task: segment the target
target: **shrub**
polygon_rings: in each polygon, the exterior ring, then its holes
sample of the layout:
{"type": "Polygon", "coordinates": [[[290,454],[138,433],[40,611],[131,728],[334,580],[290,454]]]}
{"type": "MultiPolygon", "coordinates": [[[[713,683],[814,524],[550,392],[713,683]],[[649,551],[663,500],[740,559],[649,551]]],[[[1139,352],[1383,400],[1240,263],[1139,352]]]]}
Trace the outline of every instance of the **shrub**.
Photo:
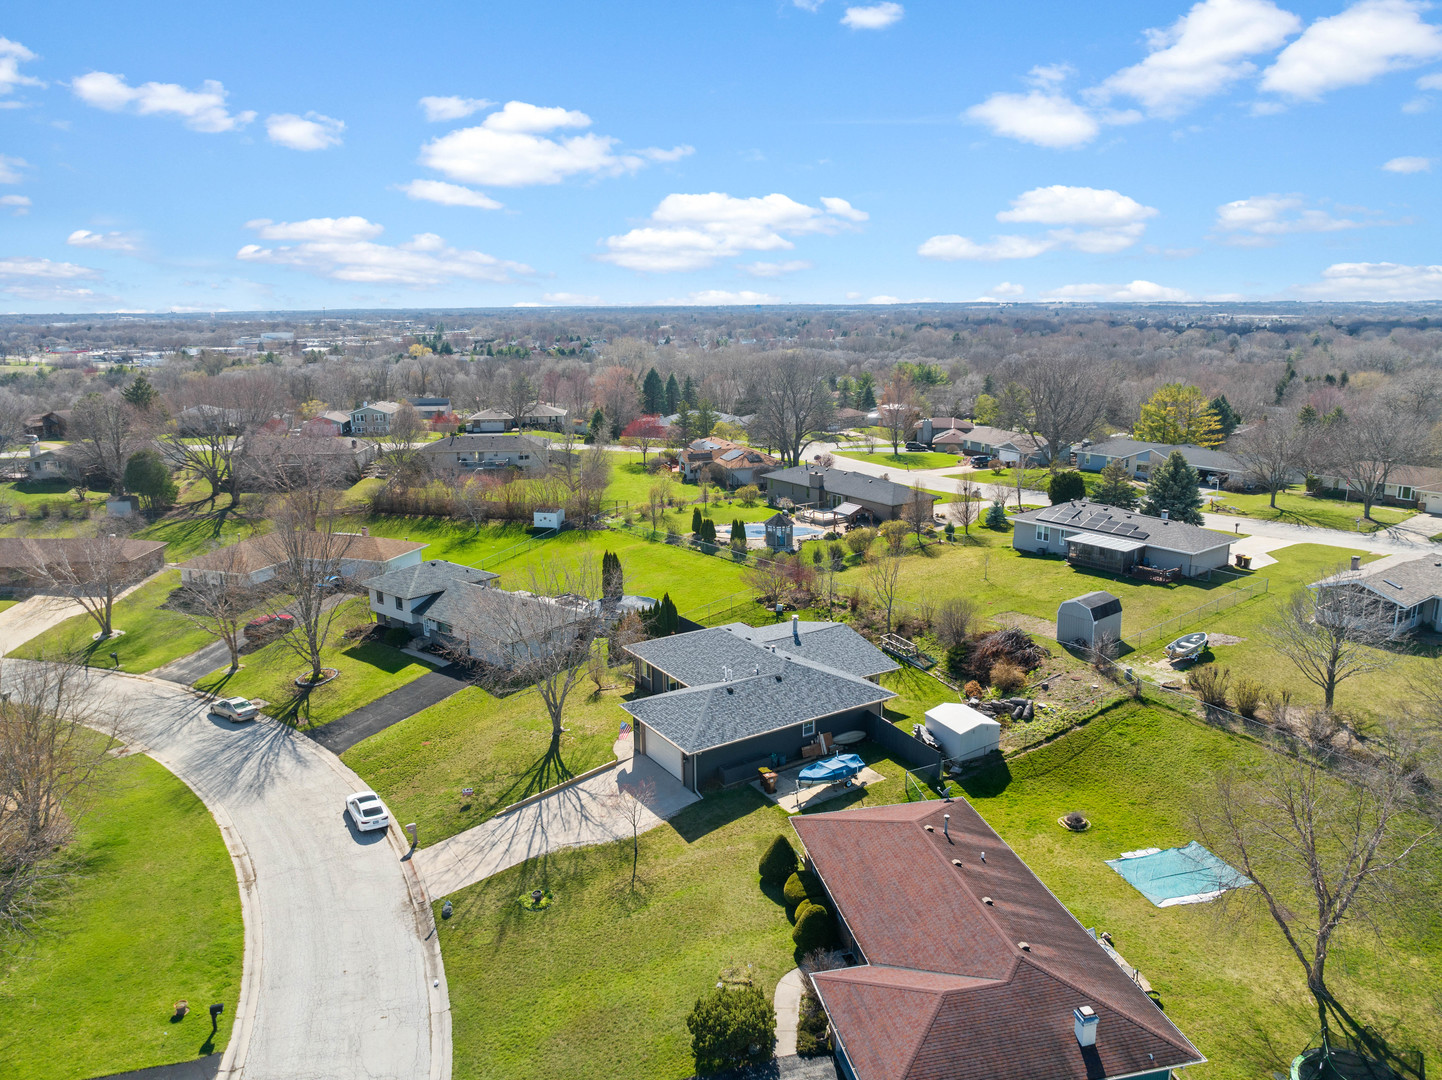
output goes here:
{"type": "Polygon", "coordinates": [[[980,699],[984,693],[984,689],[978,681],[974,679],[966,682],[963,692],[966,697],[980,699]]]}
{"type": "Polygon", "coordinates": [[[754,506],[759,499],[760,495],[759,488],[755,485],[746,485],[741,487],[736,491],[736,495],[744,506],[754,506]]]}
{"type": "Polygon", "coordinates": [[[832,571],[838,572],[844,569],[845,561],[845,551],[840,543],[833,540],[828,544],[827,550],[832,571]]]}
{"type": "Polygon", "coordinates": [[[944,534],[948,542],[954,542],[955,530],[955,524],[949,521],[948,521],[944,528],[944,534]]]}
{"type": "Polygon", "coordinates": [[[1213,664],[1194,666],[1187,674],[1187,685],[1206,706],[1217,708],[1226,708],[1228,703],[1227,693],[1230,676],[1228,669],[1218,668],[1213,664]]]}
{"type": "Polygon", "coordinates": [[[698,1075],[707,1075],[745,1064],[769,1060],[773,1056],[775,1045],[775,1013],[771,1002],[754,986],[728,988],[723,986],[698,999],[686,1021],[686,1026],[692,1037],[692,1049],[698,1075]]]}
{"type": "Polygon", "coordinates": [[[1239,677],[1233,686],[1233,698],[1238,712],[1243,716],[1249,719],[1254,719],[1263,698],[1263,689],[1260,683],[1245,677],[1239,677]]]}
{"type": "Polygon", "coordinates": [[[788,839],[783,834],[778,834],[768,847],[759,864],[759,871],[762,881],[782,887],[797,870],[798,860],[797,854],[788,839]]]}
{"type": "Polygon", "coordinates": [[[1046,488],[1052,505],[1086,497],[1086,493],[1084,481],[1081,473],[1075,470],[1056,471],[1051,477],[1046,488]]]}
{"type": "Polygon", "coordinates": [[[948,647],[945,654],[945,667],[948,674],[955,678],[960,678],[964,673],[969,650],[966,642],[962,641],[948,647]]]}
{"type": "Polygon", "coordinates": [[[800,1006],[797,1034],[797,1055],[803,1057],[812,1057],[823,1056],[831,1052],[828,1040],[828,1022],[826,1014],[814,994],[808,992],[803,994],[800,1006]]]}
{"type": "Polygon", "coordinates": [[[987,510],[984,523],[986,527],[996,529],[1004,529],[1007,525],[1007,519],[1004,506],[1001,502],[995,500],[987,510]]]}
{"type": "Polygon", "coordinates": [[[871,546],[877,535],[876,530],[868,527],[853,529],[845,534],[845,543],[848,549],[855,555],[864,556],[871,546]]]}
{"type": "Polygon", "coordinates": [[[830,912],[823,906],[806,901],[797,910],[797,919],[792,933],[792,937],[798,951],[805,953],[814,949],[834,947],[838,942],[838,938],[835,922],[830,912]]]}
{"type": "Polygon", "coordinates": [[[933,624],[936,637],[943,646],[949,648],[966,642],[969,638],[975,618],[975,605],[965,598],[951,598],[942,602],[938,608],[933,624]]]}
{"type": "Polygon", "coordinates": [[[814,873],[803,869],[791,875],[784,888],[785,899],[788,907],[797,908],[807,900],[817,901],[823,894],[821,883],[814,873]]]}
{"type": "Polygon", "coordinates": [[[1020,665],[1009,660],[1003,660],[994,664],[991,669],[990,676],[991,684],[999,690],[1006,692],[1013,691],[1025,685],[1026,677],[1026,672],[1020,665]]]}
{"type": "Polygon", "coordinates": [[[881,534],[887,542],[888,552],[893,555],[900,555],[903,549],[905,541],[912,528],[905,521],[891,520],[883,523],[880,528],[881,534]]]}

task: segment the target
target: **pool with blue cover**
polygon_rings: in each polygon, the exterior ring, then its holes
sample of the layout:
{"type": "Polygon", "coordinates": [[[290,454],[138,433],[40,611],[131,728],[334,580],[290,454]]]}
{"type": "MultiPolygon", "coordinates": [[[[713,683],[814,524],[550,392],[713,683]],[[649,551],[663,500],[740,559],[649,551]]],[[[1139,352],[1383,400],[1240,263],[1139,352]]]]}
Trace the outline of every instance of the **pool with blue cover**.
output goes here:
{"type": "Polygon", "coordinates": [[[1184,847],[1159,850],[1111,860],[1106,863],[1156,906],[1161,907],[1203,902],[1214,899],[1229,890],[1252,884],[1251,880],[1193,840],[1184,847]]]}

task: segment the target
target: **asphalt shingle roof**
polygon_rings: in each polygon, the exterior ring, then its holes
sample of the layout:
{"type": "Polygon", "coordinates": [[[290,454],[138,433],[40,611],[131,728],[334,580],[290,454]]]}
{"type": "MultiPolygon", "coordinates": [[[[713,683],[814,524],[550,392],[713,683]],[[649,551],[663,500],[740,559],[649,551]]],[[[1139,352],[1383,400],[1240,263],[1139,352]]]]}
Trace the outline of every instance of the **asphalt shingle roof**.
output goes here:
{"type": "Polygon", "coordinates": [[[1173,451],[1180,451],[1188,463],[1199,470],[1243,473],[1247,470],[1245,464],[1234,455],[1225,451],[1184,444],[1163,444],[1132,439],[1127,437],[1117,437],[1079,449],[1078,453],[1102,455],[1111,458],[1132,456],[1142,451],[1153,451],[1153,459],[1164,460],[1173,451]]]}
{"type": "Polygon", "coordinates": [[[1383,560],[1381,565],[1368,566],[1356,571],[1346,571],[1317,583],[1322,586],[1359,584],[1404,609],[1412,607],[1434,597],[1442,597],[1442,558],[1430,555],[1403,561],[1383,560]]]}
{"type": "Polygon", "coordinates": [[[898,664],[845,624],[828,622],[798,622],[799,645],[794,639],[790,623],[759,627],[736,623],[653,639],[630,646],[628,652],[688,687],[722,681],[729,666],[733,677],[772,673],[781,670],[787,656],[854,677],[867,678],[898,669],[898,664]]]}
{"type": "MultiPolygon", "coordinates": [[[[877,505],[894,506],[904,505],[912,500],[914,493],[910,487],[881,478],[834,468],[825,468],[803,465],[766,473],[764,478],[803,487],[810,486],[810,475],[822,475],[824,490],[848,499],[860,499],[877,505]]],[[[923,499],[935,501],[936,496],[923,492],[923,499]]]]}
{"type": "Polygon", "coordinates": [[[483,584],[498,578],[498,574],[442,560],[430,560],[410,567],[392,571],[362,582],[363,586],[387,594],[409,599],[443,591],[448,588],[461,583],[483,584]]]}
{"type": "Polygon", "coordinates": [[[1145,542],[1147,546],[1187,554],[1195,554],[1230,544],[1233,538],[1228,534],[1178,521],[1148,516],[1081,499],[1021,513],[1013,517],[1013,521],[1048,525],[1106,536],[1120,536],[1145,542]]]}

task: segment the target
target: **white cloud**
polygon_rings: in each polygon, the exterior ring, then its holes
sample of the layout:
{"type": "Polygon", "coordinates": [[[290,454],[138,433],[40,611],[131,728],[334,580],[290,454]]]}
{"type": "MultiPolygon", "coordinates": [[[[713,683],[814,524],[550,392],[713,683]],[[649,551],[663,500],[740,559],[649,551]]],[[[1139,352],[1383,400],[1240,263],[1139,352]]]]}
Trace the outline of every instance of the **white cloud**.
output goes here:
{"type": "Polygon", "coordinates": [[[22,216],[28,213],[32,203],[29,197],[21,195],[6,195],[0,197],[0,207],[9,208],[14,216],[22,216]]]}
{"type": "Polygon", "coordinates": [[[1243,246],[1261,246],[1274,242],[1276,237],[1288,234],[1334,232],[1363,227],[1370,223],[1335,217],[1323,210],[1306,207],[1301,196],[1269,194],[1234,201],[1218,207],[1215,229],[1226,236],[1228,243],[1243,246]]]}
{"type": "Polygon", "coordinates": [[[266,119],[267,134],[271,142],[296,150],[307,151],[320,150],[340,145],[344,122],[312,111],[306,113],[304,117],[294,114],[273,114],[266,119]]]}
{"type": "Polygon", "coordinates": [[[56,262],[45,258],[16,256],[0,257],[0,278],[26,278],[54,280],[94,279],[99,277],[99,271],[68,262],[56,262]]]}
{"type": "Polygon", "coordinates": [[[1431,159],[1427,157],[1415,156],[1401,156],[1389,160],[1381,167],[1385,171],[1406,174],[1431,171],[1431,159]]]}
{"type": "Polygon", "coordinates": [[[994,287],[991,291],[995,296],[1008,297],[1014,297],[1023,295],[1026,288],[1022,285],[1004,281],[994,287]]]}
{"type": "Polygon", "coordinates": [[[658,305],[675,306],[724,306],[758,304],[775,304],[781,302],[780,298],[772,295],[747,290],[737,291],[718,290],[714,289],[694,292],[683,298],[670,298],[658,301],[658,305]]]}
{"type": "Polygon", "coordinates": [[[758,261],[750,264],[743,264],[741,268],[753,277],[766,278],[773,278],[796,272],[807,270],[814,266],[811,262],[803,260],[791,260],[779,262],[758,261]]]}
{"type": "Polygon", "coordinates": [[[43,82],[36,78],[25,75],[20,71],[20,64],[37,58],[33,52],[20,43],[0,36],[0,94],[8,94],[18,86],[44,86],[43,82]]]}
{"type": "Polygon", "coordinates": [[[297,240],[294,246],[263,247],[248,243],[237,252],[238,260],[291,267],[334,280],[367,284],[400,285],[416,288],[436,287],[461,280],[502,282],[513,275],[533,272],[523,264],[501,260],[480,252],[449,247],[440,236],[429,233],[415,235],[410,241],[394,245],[375,243],[372,239],[384,229],[358,216],[278,223],[262,218],[246,224],[264,240],[297,240]]]}
{"type": "Polygon", "coordinates": [[[1423,90],[1442,90],[1442,72],[1438,72],[1419,77],[1416,81],[1417,88],[1423,90]]]}
{"type": "Polygon", "coordinates": [[[1343,12],[1314,21],[1298,40],[1289,45],[1263,74],[1262,89],[1296,99],[1314,100],[1337,88],[1366,84],[1382,74],[1423,63],[1442,55],[1442,30],[1423,21],[1420,15],[1429,5],[1419,0],[1361,0],[1343,12]]]}
{"type": "Polygon", "coordinates": [[[1029,190],[1012,201],[1012,209],[996,214],[997,221],[1063,225],[1116,226],[1142,221],[1156,215],[1158,211],[1114,190],[1078,186],[1053,185],[1029,190]]]}
{"type": "Polygon", "coordinates": [[[887,28],[900,20],[905,13],[902,5],[891,0],[885,0],[872,5],[848,7],[841,20],[842,24],[852,29],[861,30],[879,30],[887,28]]]}
{"type": "Polygon", "coordinates": [[[793,0],[793,4],[797,7],[809,12],[816,12],[821,6],[824,0],[793,0]]]}
{"type": "Polygon", "coordinates": [[[462,206],[489,210],[500,209],[503,204],[478,191],[464,186],[436,180],[416,179],[400,187],[412,200],[428,201],[450,206],[462,206]]]}
{"type": "Polygon", "coordinates": [[[0,293],[28,300],[64,302],[69,301],[85,301],[94,297],[93,291],[78,284],[82,281],[99,279],[100,275],[96,270],[67,262],[56,262],[45,258],[16,256],[0,257],[0,293]]]}
{"type": "Polygon", "coordinates": [[[177,117],[192,130],[208,133],[218,133],[237,129],[251,122],[257,114],[252,111],[230,113],[226,106],[227,92],[219,81],[205,80],[200,90],[190,90],[175,84],[149,82],[136,87],[130,87],[123,76],[104,72],[92,72],[72,80],[71,89],[85,103],[108,111],[119,112],[131,106],[139,115],[165,115],[177,117]]]}
{"type": "Polygon", "coordinates": [[[22,177],[19,170],[28,167],[28,163],[23,159],[0,154],[0,183],[13,184],[22,182],[22,177]]]}
{"type": "Polygon", "coordinates": [[[930,297],[902,298],[886,294],[871,297],[863,302],[872,305],[891,305],[932,303],[937,302],[930,297]]]}
{"type": "Polygon", "coordinates": [[[996,261],[1010,259],[1032,258],[1052,249],[1056,245],[1046,237],[1002,236],[993,237],[990,242],[980,243],[959,235],[949,234],[934,236],[922,243],[917,250],[922,257],[945,261],[969,260],[974,261],[996,261]]]}
{"type": "Polygon", "coordinates": [[[592,120],[582,112],[556,107],[541,107],[514,100],[485,118],[480,125],[455,130],[422,146],[420,162],[457,182],[507,187],[558,183],[570,176],[580,174],[617,175],[638,170],[649,161],[673,161],[692,152],[692,147],[649,148],[633,152],[616,152],[616,138],[593,134],[547,137],[543,134],[564,128],[587,128],[592,120]]]}
{"type": "Polygon", "coordinates": [[[1323,271],[1321,282],[1303,287],[1300,291],[1320,298],[1386,301],[1442,299],[1442,265],[1407,265],[1387,262],[1371,263],[1335,263],[1323,271]]]}
{"type": "Polygon", "coordinates": [[[129,252],[137,251],[138,243],[134,235],[116,231],[108,233],[98,233],[84,229],[77,229],[70,234],[66,241],[68,245],[90,249],[129,252]]]}
{"type": "Polygon", "coordinates": [[[664,198],[653,213],[648,224],[606,239],[607,252],[598,258],[631,269],[655,272],[694,270],[711,266],[718,260],[749,251],[790,250],[794,246],[788,236],[838,232],[867,217],[844,200],[822,198],[822,209],[804,204],[776,192],[764,197],[738,198],[719,192],[700,194],[672,194],[664,198]]]}
{"type": "Polygon", "coordinates": [[[965,260],[992,261],[1035,257],[1049,250],[1067,248],[1089,253],[1113,253],[1131,247],[1143,235],[1146,220],[1156,215],[1158,211],[1114,190],[1062,185],[1053,185],[1027,191],[1012,201],[1011,208],[995,215],[1000,222],[1060,225],[1041,236],[1001,235],[982,243],[954,234],[932,236],[917,249],[922,257],[948,261],[965,260]]]}
{"type": "Polygon", "coordinates": [[[579,294],[564,292],[544,293],[541,298],[545,303],[558,306],[597,306],[602,303],[602,299],[599,295],[579,294]]]}
{"type": "Polygon", "coordinates": [[[994,134],[1050,148],[1063,149],[1081,146],[1095,138],[1100,129],[1100,123],[1091,113],[1063,94],[1041,89],[1035,89],[1027,93],[995,93],[981,103],[967,109],[964,116],[989,128],[994,134]]]}
{"type": "Polygon", "coordinates": [[[1152,282],[1138,279],[1126,284],[1075,284],[1063,286],[1043,294],[1046,298],[1064,300],[1096,300],[1118,302],[1167,302],[1188,300],[1190,295],[1183,290],[1164,286],[1152,282]]]}
{"type": "Polygon", "coordinates": [[[1255,72],[1255,67],[1246,57],[1276,49],[1302,26],[1300,18],[1267,0],[1201,0],[1168,28],[1145,31],[1150,54],[1139,63],[1113,74],[1091,93],[1100,101],[1115,93],[1133,97],[1153,112],[1169,116],[1255,72]]]}
{"type": "Polygon", "coordinates": [[[493,106],[495,102],[481,98],[465,98],[457,96],[425,96],[418,101],[425,114],[428,121],[435,122],[461,119],[483,109],[493,106]]]}

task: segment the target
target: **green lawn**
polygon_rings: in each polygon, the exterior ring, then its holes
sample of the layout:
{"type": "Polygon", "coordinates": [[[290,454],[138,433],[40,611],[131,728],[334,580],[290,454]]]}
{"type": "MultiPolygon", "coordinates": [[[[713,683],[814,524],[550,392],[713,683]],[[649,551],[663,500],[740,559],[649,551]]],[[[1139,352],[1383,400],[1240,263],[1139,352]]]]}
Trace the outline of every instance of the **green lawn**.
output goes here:
{"type": "Polygon", "coordinates": [[[82,819],[70,853],[83,864],[84,874],[30,942],[16,942],[0,959],[0,1075],[35,1080],[77,1080],[185,1060],[224,1048],[230,1035],[242,970],[243,932],[236,876],[214,820],[192,791],[147,756],[131,756],[107,765],[107,785],[92,813],[82,819]],[[227,1004],[212,1046],[206,1005],[217,1000],[227,1004]],[[175,1001],[189,1000],[193,1011],[177,1024],[169,1022],[175,1001]]]}
{"type": "Polygon", "coordinates": [[[1277,493],[1275,509],[1270,506],[1270,496],[1266,494],[1238,494],[1223,492],[1208,501],[1207,511],[1315,527],[1369,533],[1400,523],[1416,515],[1416,510],[1374,505],[1370,520],[1363,519],[1359,530],[1357,519],[1362,517],[1363,509],[1360,502],[1310,496],[1299,486],[1277,493]]]}
{"type": "MultiPolygon", "coordinates": [[[[966,470],[956,473],[953,479],[958,479],[963,475],[969,476],[973,482],[983,487],[1000,484],[1014,490],[1015,484],[1014,473],[1010,467],[1004,467],[999,473],[989,468],[966,470]]],[[[1043,468],[1030,468],[1024,471],[1024,489],[1046,491],[1052,472],[1043,468]]],[[[1102,483],[1100,474],[1082,471],[1081,474],[1086,493],[1091,496],[1102,483]]],[[[1009,501],[1009,506],[1015,506],[1014,495],[1009,501]]]]}
{"type": "Polygon", "coordinates": [[[350,644],[340,637],[346,628],[371,622],[365,598],[359,597],[344,601],[345,610],[334,621],[334,643],[323,652],[323,665],[340,670],[340,677],[307,693],[295,687],[293,679],[309,673],[308,665],[280,640],[242,658],[242,669],[230,676],[225,665],[196,682],[195,687],[212,693],[262,699],[269,703],[262,710],[272,716],[300,725],[319,726],[346,715],[435,668],[395,649],[378,643],[350,644]]]}
{"type": "Polygon", "coordinates": [[[612,750],[621,722],[630,719],[620,708],[624,687],[596,694],[590,680],[582,681],[568,700],[558,758],[549,755],[551,726],[544,707],[533,689],[497,699],[478,687],[469,688],[369,738],[343,754],[341,758],[369,783],[404,820],[418,822],[422,845],[427,845],[480,823],[508,804],[614,759],[612,750]],[[461,788],[474,788],[474,796],[462,797],[461,788]]]}
{"type": "Polygon", "coordinates": [[[880,448],[873,454],[855,450],[837,451],[835,456],[881,465],[900,467],[904,469],[939,469],[956,467],[965,455],[926,451],[891,453],[888,441],[887,448],[880,448]]]}

